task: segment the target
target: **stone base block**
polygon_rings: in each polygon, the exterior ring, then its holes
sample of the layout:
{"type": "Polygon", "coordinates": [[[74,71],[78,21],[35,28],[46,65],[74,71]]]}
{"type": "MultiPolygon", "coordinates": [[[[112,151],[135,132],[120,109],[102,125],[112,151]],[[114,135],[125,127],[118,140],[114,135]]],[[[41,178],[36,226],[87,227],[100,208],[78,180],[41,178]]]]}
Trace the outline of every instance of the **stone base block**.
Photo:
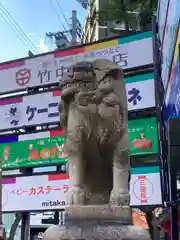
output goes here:
{"type": "Polygon", "coordinates": [[[98,206],[67,206],[65,212],[66,212],[65,219],[65,226],[53,226],[47,229],[44,234],[44,240],[109,240],[107,239],[116,240],[150,240],[150,237],[147,231],[139,227],[131,226],[131,209],[128,207],[115,206],[107,205],[102,205],[98,206]]]}
{"type": "Polygon", "coordinates": [[[65,218],[66,224],[74,224],[91,221],[96,222],[101,222],[105,223],[110,222],[121,224],[126,224],[128,225],[132,223],[132,217],[131,210],[129,206],[122,206],[102,205],[89,205],[85,206],[67,206],[65,209],[65,218]]]}
{"type": "Polygon", "coordinates": [[[53,226],[47,229],[44,234],[43,239],[44,240],[151,240],[149,233],[145,230],[139,227],[133,226],[114,226],[110,225],[106,226],[98,225],[96,226],[88,226],[81,228],[79,226],[63,227],[57,226],[53,226]]]}

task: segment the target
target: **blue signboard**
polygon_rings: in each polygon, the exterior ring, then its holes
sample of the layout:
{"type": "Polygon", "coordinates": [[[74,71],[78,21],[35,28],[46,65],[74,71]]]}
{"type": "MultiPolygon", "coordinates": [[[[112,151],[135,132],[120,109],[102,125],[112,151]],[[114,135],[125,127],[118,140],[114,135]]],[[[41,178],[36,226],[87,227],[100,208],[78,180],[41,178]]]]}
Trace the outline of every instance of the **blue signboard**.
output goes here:
{"type": "Polygon", "coordinates": [[[171,0],[159,0],[158,3],[157,18],[158,29],[158,33],[160,41],[161,45],[162,44],[164,35],[164,33],[166,25],[166,18],[168,13],[168,9],[169,1],[171,0]]]}
{"type": "Polygon", "coordinates": [[[180,70],[179,72],[180,64],[180,60],[178,56],[178,60],[174,69],[173,78],[173,82],[172,82],[170,94],[168,103],[164,105],[163,112],[165,122],[167,125],[167,122],[168,118],[173,116],[174,117],[180,117],[180,70]]]}
{"type": "MultiPolygon", "coordinates": [[[[180,0],[169,0],[168,7],[168,11],[166,23],[165,28],[164,37],[162,45],[162,58],[161,60],[162,64],[161,69],[162,67],[161,76],[165,90],[167,87],[169,80],[169,74],[171,69],[171,65],[173,56],[174,48],[176,41],[176,37],[179,24],[180,16],[180,0]]],[[[165,0],[165,6],[167,6],[167,2],[165,0]]]]}
{"type": "Polygon", "coordinates": [[[169,117],[180,117],[180,63],[179,44],[179,39],[177,39],[176,49],[175,50],[175,54],[177,54],[177,58],[174,62],[171,71],[170,82],[168,88],[167,96],[166,97],[165,104],[163,108],[163,114],[165,122],[166,125],[169,117]]]}

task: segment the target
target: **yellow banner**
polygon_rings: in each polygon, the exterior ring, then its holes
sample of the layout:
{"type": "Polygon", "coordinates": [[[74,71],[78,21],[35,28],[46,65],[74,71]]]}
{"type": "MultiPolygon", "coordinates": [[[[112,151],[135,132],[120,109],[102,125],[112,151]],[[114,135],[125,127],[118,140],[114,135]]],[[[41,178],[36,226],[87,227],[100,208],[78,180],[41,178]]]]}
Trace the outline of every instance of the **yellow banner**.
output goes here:
{"type": "Polygon", "coordinates": [[[118,40],[113,40],[105,42],[104,42],[91,45],[90,45],[86,47],[85,46],[85,51],[90,51],[103,49],[112,47],[118,45],[118,40]]]}

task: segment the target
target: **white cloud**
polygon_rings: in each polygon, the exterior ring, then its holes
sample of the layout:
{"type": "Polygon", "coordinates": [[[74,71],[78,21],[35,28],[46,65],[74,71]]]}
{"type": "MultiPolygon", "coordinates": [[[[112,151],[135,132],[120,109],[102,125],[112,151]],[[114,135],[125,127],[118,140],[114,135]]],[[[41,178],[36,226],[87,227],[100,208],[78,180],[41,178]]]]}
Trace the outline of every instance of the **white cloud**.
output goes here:
{"type": "Polygon", "coordinates": [[[26,34],[28,35],[26,36],[36,36],[38,34],[34,32],[30,32],[26,34]]]}
{"type": "Polygon", "coordinates": [[[38,46],[37,46],[41,51],[46,52],[50,50],[46,44],[45,43],[45,39],[44,38],[40,38],[40,42],[38,46]]]}

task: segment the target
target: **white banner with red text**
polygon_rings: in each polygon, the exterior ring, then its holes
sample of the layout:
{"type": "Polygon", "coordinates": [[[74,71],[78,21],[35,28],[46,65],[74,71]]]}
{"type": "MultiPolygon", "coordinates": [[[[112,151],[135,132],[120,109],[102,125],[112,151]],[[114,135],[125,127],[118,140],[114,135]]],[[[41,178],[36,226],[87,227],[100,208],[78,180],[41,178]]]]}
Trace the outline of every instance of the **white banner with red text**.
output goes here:
{"type": "Polygon", "coordinates": [[[70,182],[69,178],[67,174],[50,174],[48,175],[41,175],[24,177],[8,178],[3,178],[2,199],[2,206],[3,212],[29,211],[48,210],[64,209],[66,202],[66,194],[70,186],[70,182]]]}

